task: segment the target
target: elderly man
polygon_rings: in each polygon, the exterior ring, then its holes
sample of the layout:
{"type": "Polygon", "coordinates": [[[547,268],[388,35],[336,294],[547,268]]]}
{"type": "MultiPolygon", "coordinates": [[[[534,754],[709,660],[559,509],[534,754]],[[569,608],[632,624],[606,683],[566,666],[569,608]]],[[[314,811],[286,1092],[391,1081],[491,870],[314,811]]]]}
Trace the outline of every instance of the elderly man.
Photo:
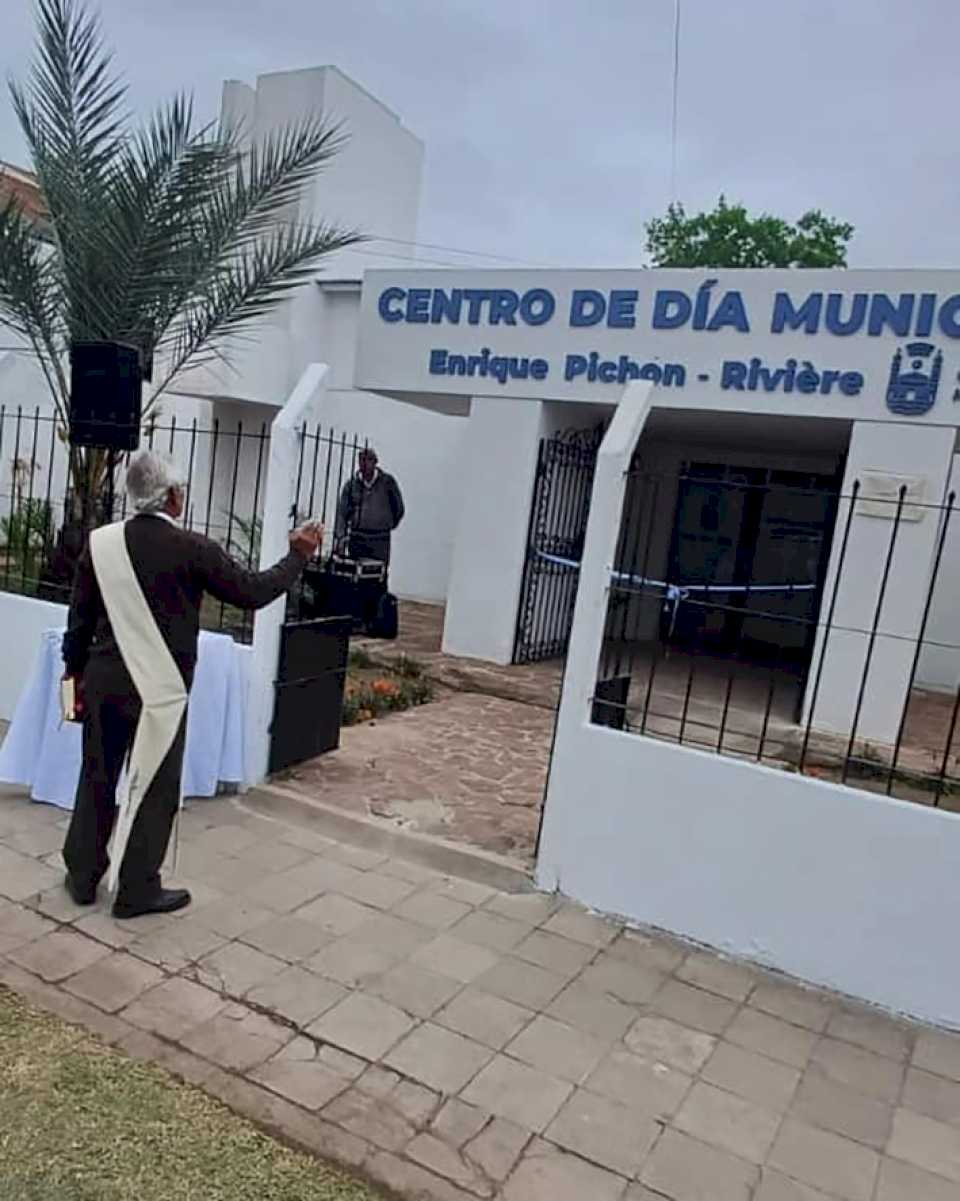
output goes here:
{"type": "Polygon", "coordinates": [[[340,497],[337,516],[337,536],[353,559],[376,559],[389,566],[392,533],[403,519],[405,510],[401,492],[394,477],[380,469],[376,452],[371,448],[366,448],[359,454],[357,474],[346,483],[340,497]]]}
{"type": "Polygon", "coordinates": [[[76,803],[64,848],[67,890],[78,904],[93,904],[100,879],[111,868],[111,883],[118,885],[112,914],[119,919],[177,910],[190,903],[189,892],[162,888],[160,873],[179,803],[187,701],[197,659],[201,601],[206,593],[226,604],[247,609],[262,608],[288,591],[322,543],[322,528],[310,524],[291,533],[289,553],[273,567],[260,573],[245,570],[212,541],[184,531],[176,524],[185,504],[181,478],[167,461],[150,451],[134,456],[127,474],[127,493],[136,515],[127,521],[95,530],[78,566],[63,649],[66,679],[74,682],[83,723],[83,762],[76,803]],[[107,849],[115,822],[117,827],[111,866],[107,849]]]}

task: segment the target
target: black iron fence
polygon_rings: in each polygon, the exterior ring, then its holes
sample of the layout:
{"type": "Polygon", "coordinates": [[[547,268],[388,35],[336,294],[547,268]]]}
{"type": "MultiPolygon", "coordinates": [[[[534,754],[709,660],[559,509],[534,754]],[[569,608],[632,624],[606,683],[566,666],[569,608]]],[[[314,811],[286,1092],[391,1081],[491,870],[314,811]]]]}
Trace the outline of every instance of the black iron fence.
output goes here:
{"type": "Polygon", "coordinates": [[[607,621],[593,705],[594,722],[935,806],[960,809],[960,530],[954,493],[933,502],[912,484],[865,477],[844,494],[826,477],[789,472],[725,470],[711,474],[700,465],[688,464],[671,476],[634,471],[629,476],[615,563],[610,582],[607,621]]]}
{"type": "Polygon", "coordinates": [[[591,493],[602,429],[571,431],[540,441],[515,637],[513,661],[519,665],[565,656],[569,644],[578,580],[577,567],[585,538],[591,493]]]}
{"type": "MultiPolygon", "coordinates": [[[[0,407],[0,589],[64,603],[68,602],[77,549],[66,536],[77,511],[78,469],[58,420],[47,412],[0,407]]],[[[185,482],[184,527],[217,541],[233,556],[252,568],[259,562],[271,430],[266,423],[184,421],[175,418],[144,422],[140,444],[164,453],[176,463],[185,482]]],[[[340,491],[354,472],[365,441],[357,436],[311,425],[300,428],[295,503],[290,525],[308,517],[325,521],[332,539],[340,491]]],[[[95,473],[86,458],[85,478],[97,491],[94,507],[98,520],[125,518],[131,512],[122,482],[127,455],[103,456],[95,473]]],[[[246,642],[252,637],[252,616],[209,601],[202,616],[205,628],[225,631],[246,642]]]]}

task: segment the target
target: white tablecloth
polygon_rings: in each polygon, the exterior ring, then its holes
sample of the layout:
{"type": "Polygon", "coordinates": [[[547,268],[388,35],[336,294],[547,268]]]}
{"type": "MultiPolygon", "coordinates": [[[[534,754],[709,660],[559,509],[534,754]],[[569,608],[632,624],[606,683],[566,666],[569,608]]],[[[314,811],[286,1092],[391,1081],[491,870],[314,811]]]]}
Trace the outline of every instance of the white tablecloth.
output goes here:
{"type": "MultiPolygon", "coordinates": [[[[19,699],[13,720],[0,752],[0,781],[30,787],[32,799],[68,809],[73,807],[81,761],[81,727],[61,722],[59,692],[62,673],[61,644],[63,630],[45,630],[31,676],[19,699]]],[[[238,645],[229,636],[204,632],[200,636],[198,662],[190,698],[184,766],[184,795],[191,797],[215,796],[221,783],[238,783],[244,779],[244,734],[249,648],[238,645]]]]}

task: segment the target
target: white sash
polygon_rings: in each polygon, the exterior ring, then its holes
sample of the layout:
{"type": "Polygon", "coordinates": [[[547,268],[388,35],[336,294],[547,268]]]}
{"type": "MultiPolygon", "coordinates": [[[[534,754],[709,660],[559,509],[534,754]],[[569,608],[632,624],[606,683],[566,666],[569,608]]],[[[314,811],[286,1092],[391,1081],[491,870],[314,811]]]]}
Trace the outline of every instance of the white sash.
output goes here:
{"type": "Polygon", "coordinates": [[[92,562],[113,635],[141,701],[142,709],[129,758],[117,791],[118,814],[111,847],[108,889],[115,890],[121,865],[139,807],[176,738],[186,708],[188,695],[183,678],[157,625],[136,576],[126,544],[123,522],[102,527],[91,534],[90,547],[92,562]]]}

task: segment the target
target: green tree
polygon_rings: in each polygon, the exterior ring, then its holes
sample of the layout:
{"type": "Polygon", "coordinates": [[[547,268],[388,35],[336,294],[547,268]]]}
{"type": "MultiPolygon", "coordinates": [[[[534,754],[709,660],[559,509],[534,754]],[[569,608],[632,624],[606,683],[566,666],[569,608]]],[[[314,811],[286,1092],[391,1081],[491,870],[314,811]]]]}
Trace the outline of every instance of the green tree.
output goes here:
{"type": "MultiPolygon", "coordinates": [[[[127,109],[125,84],[116,75],[98,23],[80,0],[38,0],[36,55],[26,84],[10,84],[13,104],[29,150],[48,216],[43,237],[13,196],[0,207],[0,319],[27,340],[44,374],[65,439],[70,400],[69,347],[74,340],[113,340],[135,345],[155,376],[144,415],[179,374],[205,361],[228,356],[239,335],[312,276],[322,258],[359,240],[358,233],[324,224],[308,227],[283,220],[318,172],[344,144],[342,129],[320,117],[307,117],[252,143],[242,129],[197,125],[189,96],[176,96],[143,125],[134,124],[127,109]]],[[[113,459],[104,452],[71,448],[71,519],[85,530],[94,522],[113,459]]]]}
{"type": "Polygon", "coordinates": [[[665,216],[651,220],[646,226],[646,247],[654,267],[704,268],[845,268],[847,245],[855,232],[852,225],[834,220],[817,210],[807,212],[795,223],[765,214],[751,216],[742,204],[730,204],[721,196],[715,210],[688,216],[681,204],[670,205],[665,216]]]}

